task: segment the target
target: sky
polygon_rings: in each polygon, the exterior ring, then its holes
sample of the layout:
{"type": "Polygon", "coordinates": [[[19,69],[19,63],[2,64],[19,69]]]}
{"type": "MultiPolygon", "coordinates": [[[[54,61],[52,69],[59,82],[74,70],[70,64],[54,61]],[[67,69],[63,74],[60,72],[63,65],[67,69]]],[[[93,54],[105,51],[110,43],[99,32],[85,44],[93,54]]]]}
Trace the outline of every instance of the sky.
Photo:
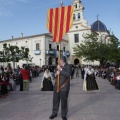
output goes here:
{"type": "MultiPolygon", "coordinates": [[[[60,5],[60,0],[0,0],[0,40],[4,40],[11,39],[11,35],[12,36],[16,37],[14,38],[22,36],[21,35],[22,32],[24,36],[34,35],[38,34],[47,33],[48,31],[46,27],[47,14],[47,10],[50,8],[59,7],[60,5]]],[[[108,30],[111,30],[111,33],[115,33],[114,34],[119,40],[120,38],[120,0],[82,0],[82,3],[85,8],[84,12],[84,16],[87,21],[88,21],[88,25],[92,25],[97,19],[97,13],[99,16],[99,20],[105,24],[108,30]]],[[[64,6],[73,4],[73,0],[63,0],[63,4],[64,6]]]]}

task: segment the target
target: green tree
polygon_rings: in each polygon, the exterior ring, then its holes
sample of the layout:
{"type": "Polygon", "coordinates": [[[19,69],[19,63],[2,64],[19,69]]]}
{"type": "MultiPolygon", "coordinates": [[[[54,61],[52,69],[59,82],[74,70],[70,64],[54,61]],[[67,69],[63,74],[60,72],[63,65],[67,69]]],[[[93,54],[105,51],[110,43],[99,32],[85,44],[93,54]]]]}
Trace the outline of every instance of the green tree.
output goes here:
{"type": "Polygon", "coordinates": [[[15,62],[19,62],[19,60],[21,60],[28,59],[29,61],[28,57],[29,59],[29,49],[27,48],[21,47],[21,49],[17,46],[9,45],[11,44],[7,45],[6,43],[4,44],[3,45],[3,51],[0,51],[0,57],[1,55],[0,62],[13,62],[13,68],[15,68],[15,62]]]}
{"type": "Polygon", "coordinates": [[[79,45],[77,45],[73,48],[75,56],[80,57],[84,57],[84,60],[89,61],[99,61],[100,63],[100,65],[102,65],[106,63],[108,61],[112,62],[116,62],[117,58],[116,60],[117,55],[118,57],[120,53],[119,44],[120,44],[118,40],[114,35],[110,35],[109,38],[109,43],[106,43],[106,44],[101,40],[103,39],[100,39],[96,33],[90,33],[92,34],[87,34],[82,37],[84,37],[84,41],[81,41],[83,42],[79,45]]]}
{"type": "Polygon", "coordinates": [[[120,43],[118,39],[113,35],[110,36],[110,41],[111,41],[109,45],[110,49],[109,48],[109,53],[108,57],[111,62],[115,62],[115,63],[119,64],[120,60],[120,43]]]}
{"type": "Polygon", "coordinates": [[[28,65],[28,61],[32,62],[33,56],[32,58],[29,54],[29,49],[27,48],[21,47],[21,52],[22,60],[25,60],[27,63],[28,65]]]}

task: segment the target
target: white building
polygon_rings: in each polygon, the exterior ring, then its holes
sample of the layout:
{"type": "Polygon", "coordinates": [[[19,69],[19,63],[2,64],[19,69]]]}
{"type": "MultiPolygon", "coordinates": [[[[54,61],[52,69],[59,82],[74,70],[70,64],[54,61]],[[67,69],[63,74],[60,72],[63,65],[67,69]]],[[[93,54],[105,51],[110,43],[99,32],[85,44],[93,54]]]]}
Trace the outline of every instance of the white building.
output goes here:
{"type": "MultiPolygon", "coordinates": [[[[75,0],[73,1],[74,9],[75,9],[74,12],[74,16],[73,18],[74,20],[72,29],[69,31],[68,36],[69,41],[70,45],[70,48],[72,48],[76,45],[82,43],[80,42],[84,40],[84,39],[83,35],[88,34],[90,34],[92,32],[96,32],[101,39],[102,36],[103,42],[109,42],[106,40],[108,40],[106,36],[110,35],[109,34],[109,33],[106,27],[102,22],[98,20],[93,23],[92,26],[89,26],[87,21],[84,17],[84,14],[83,13],[85,8],[83,6],[81,2],[81,0],[75,0]]],[[[74,52],[73,49],[70,49],[70,55],[71,53],[70,57],[71,63],[76,64],[78,63],[83,64],[92,64],[97,65],[100,63],[96,61],[94,63],[92,62],[86,62],[85,63],[84,58],[76,58],[78,57],[74,56],[74,52]]]]}
{"type": "MultiPolygon", "coordinates": [[[[106,27],[102,22],[98,20],[93,23],[92,26],[89,26],[87,21],[84,17],[83,11],[84,13],[84,8],[81,2],[81,0],[74,0],[73,3],[73,4],[75,8],[74,15],[73,20],[74,18],[73,26],[69,32],[65,35],[61,43],[61,51],[62,49],[61,54],[63,54],[63,51],[66,51],[67,56],[68,60],[69,63],[76,64],[80,63],[81,64],[100,64],[96,61],[95,63],[88,62],[90,63],[85,62],[83,59],[75,57],[74,54],[73,48],[76,44],[80,44],[83,39],[84,41],[83,34],[94,32],[98,33],[98,36],[103,39],[104,42],[108,42],[106,36],[110,35],[106,27]]],[[[40,66],[45,65],[56,64],[57,60],[57,56],[54,54],[56,54],[59,47],[60,46],[56,43],[53,43],[51,34],[47,33],[46,34],[42,34],[22,37],[9,39],[9,40],[0,41],[0,52],[3,48],[2,47],[4,43],[6,43],[12,45],[16,45],[19,47],[23,46],[27,48],[29,48],[31,57],[33,57],[32,63],[36,63],[35,64],[40,66]]],[[[15,64],[18,65],[20,65],[26,62],[24,61],[18,61],[20,62],[15,64]]],[[[2,62],[1,64],[3,64],[2,62]]]]}
{"type": "MultiPolygon", "coordinates": [[[[35,63],[35,65],[40,65],[38,66],[47,65],[56,64],[57,60],[57,50],[59,49],[59,45],[57,43],[53,43],[52,41],[52,37],[51,34],[47,33],[46,34],[42,34],[30,36],[22,37],[24,36],[17,38],[13,38],[8,40],[2,41],[0,41],[0,50],[1,52],[3,48],[3,44],[6,43],[11,45],[15,45],[19,47],[20,48],[22,47],[20,46],[27,48],[29,48],[30,52],[29,53],[32,58],[33,56],[32,63],[35,63]]],[[[68,38],[67,35],[65,35],[61,43],[61,50],[64,50],[60,52],[62,53],[60,54],[63,54],[63,51],[66,51],[66,53],[69,61],[69,58],[70,54],[68,50],[70,49],[69,46],[68,38]]],[[[19,63],[16,63],[16,67],[18,65],[22,66],[21,65],[27,62],[25,61],[20,60],[19,63]]],[[[7,63],[6,64],[4,63],[0,63],[6,65],[7,63]]]]}

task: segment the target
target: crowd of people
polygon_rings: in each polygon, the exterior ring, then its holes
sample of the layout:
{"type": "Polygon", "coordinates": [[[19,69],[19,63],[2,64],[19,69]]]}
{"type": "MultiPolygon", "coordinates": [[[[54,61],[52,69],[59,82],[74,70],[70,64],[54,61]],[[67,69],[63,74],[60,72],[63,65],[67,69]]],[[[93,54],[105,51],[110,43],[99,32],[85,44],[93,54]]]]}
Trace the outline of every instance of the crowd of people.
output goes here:
{"type": "MultiPolygon", "coordinates": [[[[90,65],[93,70],[95,78],[96,77],[102,77],[100,78],[108,80],[110,84],[114,86],[116,89],[120,90],[120,69],[119,67],[111,66],[113,65],[109,66],[103,66],[105,67],[97,66],[92,66],[90,65]]],[[[84,81],[85,77],[84,79],[87,69],[88,71],[89,66],[88,65],[84,65],[80,66],[79,64],[77,65],[72,65],[72,73],[71,77],[73,80],[75,76],[77,78],[81,76],[81,80],[82,78],[84,81]]]]}
{"type": "Polygon", "coordinates": [[[14,91],[16,91],[17,85],[19,85],[19,91],[28,91],[29,89],[29,82],[32,82],[32,78],[36,77],[40,74],[41,70],[41,68],[37,66],[31,66],[33,67],[26,65],[22,66],[22,68],[19,67],[19,65],[16,69],[12,69],[11,65],[9,63],[8,66],[4,68],[3,66],[0,66],[0,98],[6,98],[4,97],[8,96],[9,92],[14,91]]]}
{"type": "MultiPolygon", "coordinates": [[[[92,66],[93,70],[94,70],[94,74],[95,76],[100,77],[103,79],[105,79],[109,81],[111,85],[113,85],[115,88],[120,90],[120,68],[119,68],[112,66],[106,67],[92,66]]],[[[86,70],[88,67],[89,66],[84,66],[86,67],[81,67],[81,75],[82,79],[84,79],[86,70]]]]}
{"type": "Polygon", "coordinates": [[[49,119],[53,119],[57,116],[59,108],[59,104],[61,100],[61,118],[62,116],[63,120],[67,120],[68,97],[70,88],[70,80],[76,78],[80,80],[83,80],[83,89],[84,91],[88,91],[99,90],[99,86],[96,80],[96,76],[109,81],[111,85],[116,86],[114,87],[120,90],[120,68],[113,67],[111,66],[107,67],[93,66],[89,65],[85,66],[77,65],[71,65],[66,62],[66,57],[61,57],[60,60],[60,65],[54,66],[55,65],[44,66],[41,68],[37,66],[31,67],[27,65],[26,65],[21,68],[18,65],[17,69],[13,70],[9,64],[5,69],[1,66],[0,69],[0,97],[3,98],[9,95],[9,91],[16,91],[16,85],[20,84],[19,85],[20,87],[19,91],[29,91],[29,83],[32,82],[32,78],[37,77],[40,73],[41,71],[44,72],[41,82],[40,89],[42,91],[53,91],[53,107],[51,117],[50,115],[49,119]],[[57,79],[58,77],[58,80],[54,80],[57,79]]]}
{"type": "MultiPolygon", "coordinates": [[[[56,78],[55,73],[57,69],[58,68],[54,65],[51,65],[47,66],[43,66],[43,69],[44,73],[42,78],[41,85],[40,87],[41,91],[53,91],[53,88],[55,81],[56,78]]],[[[74,79],[75,76],[78,77],[80,76],[80,66],[78,65],[73,65],[71,64],[72,71],[71,75],[71,79],[74,79]]]]}
{"type": "Polygon", "coordinates": [[[120,90],[120,68],[109,66],[111,67],[107,68],[98,69],[98,76],[104,79],[107,79],[110,83],[110,84],[114,86],[115,88],[120,90]]]}
{"type": "MultiPolygon", "coordinates": [[[[93,71],[95,77],[93,78],[96,79],[96,77],[102,77],[100,78],[105,79],[109,81],[111,85],[115,86],[115,88],[120,90],[120,69],[116,67],[111,66],[107,67],[93,66],[86,65],[86,66],[84,65],[82,66],[78,64],[79,65],[72,65],[71,63],[72,68],[71,79],[78,78],[81,76],[80,80],[81,79],[83,79],[83,80],[87,78],[84,78],[86,73],[86,72],[90,66],[93,71]]],[[[56,69],[56,67],[51,65],[52,66],[44,66],[44,70],[45,72],[42,79],[41,86],[41,90],[44,91],[49,91],[53,90],[53,86],[55,81],[54,80],[55,78],[54,73],[56,69]],[[48,87],[45,86],[48,86],[49,83],[49,87],[51,89],[48,89],[48,87]],[[49,80],[48,81],[48,82],[45,81],[49,80]],[[44,84],[44,88],[43,86],[44,84]]]]}
{"type": "MultiPolygon", "coordinates": [[[[40,74],[40,72],[44,72],[40,88],[41,88],[42,91],[53,91],[53,86],[55,81],[54,80],[55,78],[54,73],[56,69],[56,66],[52,65],[46,66],[44,66],[41,68],[37,66],[29,67],[31,66],[24,65],[21,69],[19,66],[15,69],[13,70],[9,64],[7,67],[0,66],[0,97],[6,97],[8,95],[9,91],[16,91],[16,86],[19,85],[19,91],[28,91],[29,89],[29,82],[32,82],[32,79],[40,74]]],[[[110,67],[96,67],[92,66],[92,69],[94,69],[94,75],[102,78],[103,79],[107,79],[110,83],[111,85],[115,86],[115,88],[120,90],[120,70],[119,68],[108,66],[110,67]]],[[[71,64],[72,68],[71,79],[74,79],[74,77],[79,78],[81,75],[81,79],[83,79],[84,80],[86,69],[88,69],[88,66],[72,65],[71,64]]]]}

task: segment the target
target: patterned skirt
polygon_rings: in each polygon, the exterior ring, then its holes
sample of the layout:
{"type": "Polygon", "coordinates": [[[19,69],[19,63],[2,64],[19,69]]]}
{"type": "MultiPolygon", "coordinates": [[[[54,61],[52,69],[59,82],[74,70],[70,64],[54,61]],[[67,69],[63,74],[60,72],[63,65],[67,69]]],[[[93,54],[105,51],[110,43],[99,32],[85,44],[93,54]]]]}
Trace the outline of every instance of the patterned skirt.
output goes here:
{"type": "Polygon", "coordinates": [[[95,79],[95,76],[93,75],[87,75],[86,80],[86,89],[87,91],[94,90],[99,90],[98,84],[97,83],[95,79]]]}

